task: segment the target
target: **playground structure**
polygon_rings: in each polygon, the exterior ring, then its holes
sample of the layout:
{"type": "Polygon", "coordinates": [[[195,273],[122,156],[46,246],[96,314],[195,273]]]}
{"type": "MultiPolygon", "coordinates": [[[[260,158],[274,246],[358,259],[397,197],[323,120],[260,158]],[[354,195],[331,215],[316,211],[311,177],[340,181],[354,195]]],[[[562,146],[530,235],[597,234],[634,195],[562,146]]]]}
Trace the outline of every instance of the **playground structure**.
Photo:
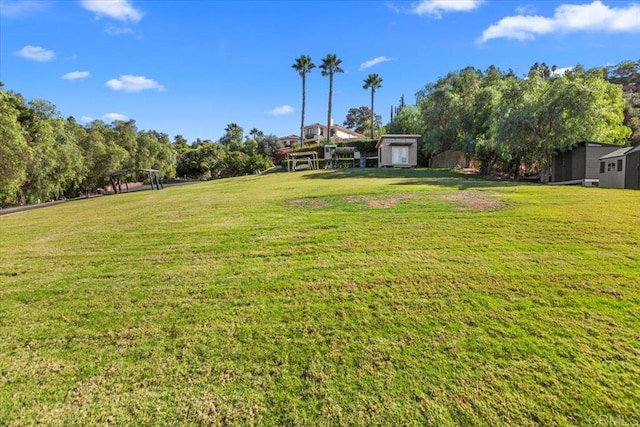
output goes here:
{"type": "Polygon", "coordinates": [[[287,158],[287,169],[289,172],[298,170],[309,169],[318,169],[318,155],[316,151],[306,151],[304,152],[296,152],[288,153],[287,158]]]}
{"type": "Polygon", "coordinates": [[[364,168],[367,166],[367,160],[377,161],[378,156],[367,157],[360,152],[357,147],[345,147],[334,144],[326,144],[321,148],[322,158],[319,158],[317,151],[292,152],[287,154],[286,163],[286,167],[289,172],[300,170],[319,169],[321,164],[327,169],[346,168],[353,168],[357,167],[364,168]]]}
{"type": "Polygon", "coordinates": [[[328,144],[324,146],[324,151],[325,169],[331,169],[343,167],[356,167],[356,161],[361,159],[360,153],[356,147],[340,147],[334,144],[328,144]]]}

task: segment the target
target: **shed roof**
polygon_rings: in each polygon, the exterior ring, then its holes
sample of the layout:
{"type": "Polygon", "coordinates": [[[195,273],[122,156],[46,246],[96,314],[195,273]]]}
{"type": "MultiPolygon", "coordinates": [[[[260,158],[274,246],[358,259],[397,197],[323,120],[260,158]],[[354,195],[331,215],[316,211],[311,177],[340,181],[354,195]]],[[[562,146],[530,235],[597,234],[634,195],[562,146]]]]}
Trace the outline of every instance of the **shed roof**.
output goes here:
{"type": "Polygon", "coordinates": [[[387,139],[407,139],[406,143],[409,144],[414,143],[412,142],[417,142],[418,139],[422,137],[422,135],[416,134],[387,134],[380,136],[375,148],[379,148],[384,140],[387,139]]]}
{"type": "Polygon", "coordinates": [[[576,144],[572,147],[569,149],[574,148],[579,146],[584,147],[616,147],[620,145],[610,143],[606,143],[593,141],[580,141],[580,142],[576,144]]]}
{"type": "Polygon", "coordinates": [[[634,149],[634,147],[624,147],[619,149],[600,157],[599,160],[602,160],[612,158],[625,156],[626,154],[634,149]]]}
{"type": "Polygon", "coordinates": [[[640,152],[640,145],[638,145],[634,147],[630,147],[633,148],[626,153],[627,154],[632,154],[630,153],[640,152]]]}

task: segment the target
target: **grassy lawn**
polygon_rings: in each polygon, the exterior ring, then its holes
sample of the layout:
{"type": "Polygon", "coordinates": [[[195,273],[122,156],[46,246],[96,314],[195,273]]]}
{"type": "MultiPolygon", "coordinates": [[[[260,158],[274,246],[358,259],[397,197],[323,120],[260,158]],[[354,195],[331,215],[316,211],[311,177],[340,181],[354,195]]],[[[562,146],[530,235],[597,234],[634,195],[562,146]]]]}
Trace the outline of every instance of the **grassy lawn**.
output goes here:
{"type": "Polygon", "coordinates": [[[269,174],[77,201],[0,217],[0,425],[188,424],[323,425],[638,425],[640,421],[640,192],[491,182],[463,175],[436,171],[365,169],[269,174]]]}

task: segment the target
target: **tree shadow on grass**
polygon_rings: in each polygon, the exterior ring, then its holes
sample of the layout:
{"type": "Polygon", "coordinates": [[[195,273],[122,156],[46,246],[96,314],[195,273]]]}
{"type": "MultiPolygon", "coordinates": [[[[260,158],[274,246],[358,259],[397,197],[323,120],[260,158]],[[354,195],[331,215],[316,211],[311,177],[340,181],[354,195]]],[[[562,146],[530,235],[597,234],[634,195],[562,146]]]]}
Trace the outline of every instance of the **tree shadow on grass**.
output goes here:
{"type": "Polygon", "coordinates": [[[460,171],[448,169],[414,168],[400,168],[396,169],[390,168],[345,168],[305,174],[302,179],[327,180],[350,178],[397,179],[405,179],[405,181],[392,183],[391,185],[400,185],[413,186],[424,185],[463,189],[472,188],[486,188],[511,187],[525,185],[538,185],[530,183],[494,179],[460,171]]]}

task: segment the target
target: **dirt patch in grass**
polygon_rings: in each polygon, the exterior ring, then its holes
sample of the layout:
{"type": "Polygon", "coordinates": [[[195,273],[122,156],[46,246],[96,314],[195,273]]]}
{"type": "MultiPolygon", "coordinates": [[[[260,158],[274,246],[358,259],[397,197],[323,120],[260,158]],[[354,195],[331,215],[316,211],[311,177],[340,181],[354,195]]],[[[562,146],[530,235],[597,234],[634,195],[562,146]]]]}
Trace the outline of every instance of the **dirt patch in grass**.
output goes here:
{"type": "Polygon", "coordinates": [[[331,204],[327,200],[320,198],[303,198],[301,199],[296,199],[288,201],[285,204],[286,207],[294,208],[311,209],[315,209],[327,207],[331,204]]]}
{"type": "MultiPolygon", "coordinates": [[[[359,195],[347,196],[343,200],[349,203],[355,203],[369,209],[385,209],[392,208],[406,201],[424,199],[434,199],[445,200],[454,203],[459,210],[470,210],[475,211],[496,210],[505,206],[505,201],[490,196],[497,193],[483,191],[461,190],[456,193],[443,195],[402,193],[396,194],[359,195]]],[[[288,201],[285,206],[289,207],[307,209],[317,209],[329,207],[334,204],[329,200],[322,198],[303,198],[288,201]]]]}
{"type": "Polygon", "coordinates": [[[389,194],[387,195],[362,195],[350,196],[345,199],[349,202],[362,203],[368,208],[389,208],[394,207],[400,203],[409,200],[417,199],[417,195],[407,194],[389,194]]]}
{"type": "Polygon", "coordinates": [[[459,205],[459,210],[471,210],[475,211],[496,210],[505,206],[505,202],[501,200],[486,196],[495,193],[462,190],[457,192],[458,193],[436,196],[433,197],[440,199],[453,202],[459,205]]]}

